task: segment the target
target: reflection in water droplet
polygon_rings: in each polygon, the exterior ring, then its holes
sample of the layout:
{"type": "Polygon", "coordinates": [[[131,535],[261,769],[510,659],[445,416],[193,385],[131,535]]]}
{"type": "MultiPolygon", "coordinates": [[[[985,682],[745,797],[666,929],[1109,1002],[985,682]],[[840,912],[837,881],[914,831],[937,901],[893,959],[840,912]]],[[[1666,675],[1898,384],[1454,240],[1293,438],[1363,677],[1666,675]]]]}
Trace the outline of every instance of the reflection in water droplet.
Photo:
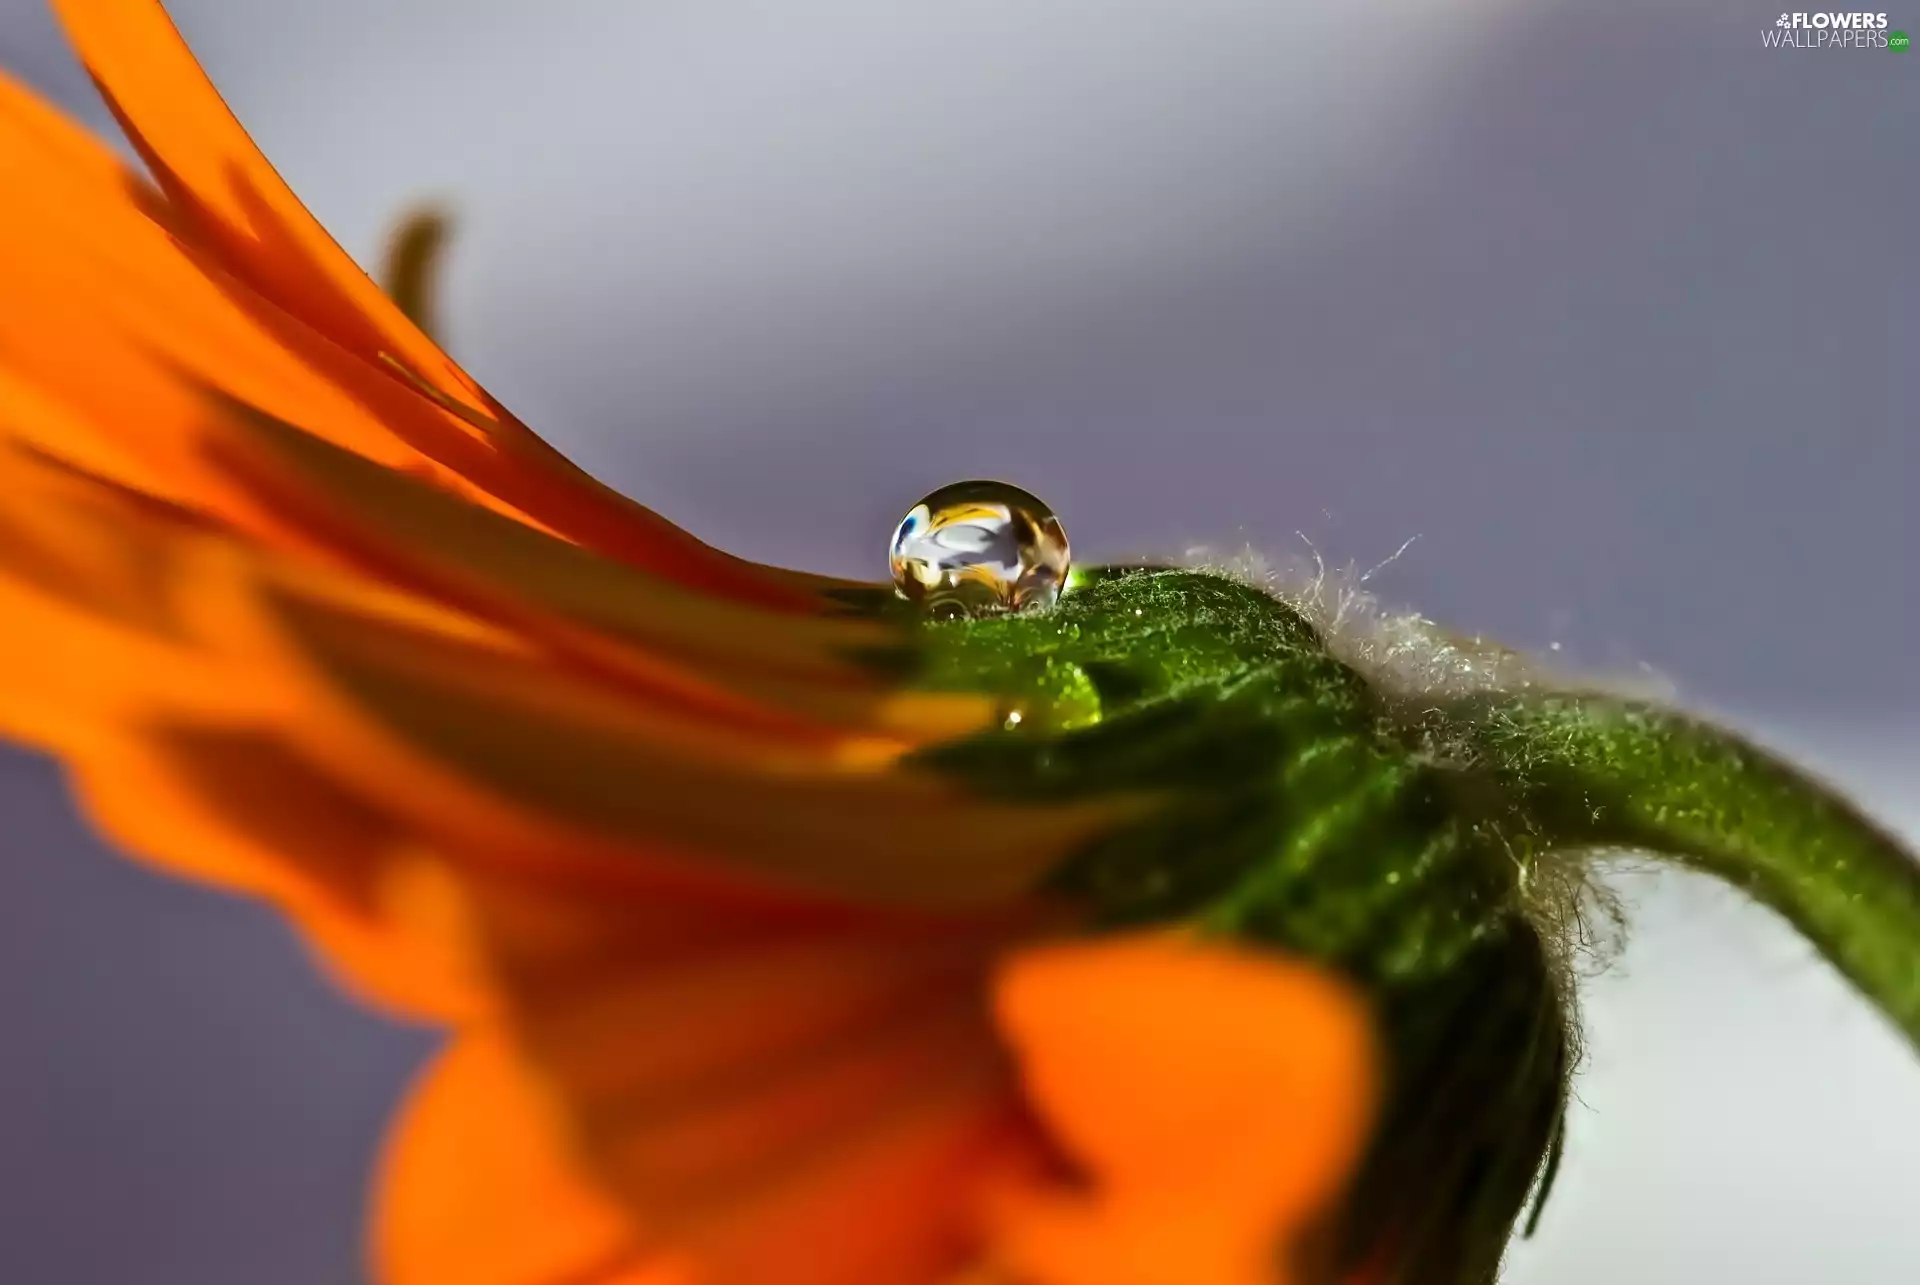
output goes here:
{"type": "Polygon", "coordinates": [[[1002,482],[978,480],[953,484],[935,491],[910,510],[893,535],[889,563],[897,591],[936,618],[991,614],[1054,603],[1069,570],[1069,545],[1060,523],[1050,509],[1030,493],[1002,482]]]}

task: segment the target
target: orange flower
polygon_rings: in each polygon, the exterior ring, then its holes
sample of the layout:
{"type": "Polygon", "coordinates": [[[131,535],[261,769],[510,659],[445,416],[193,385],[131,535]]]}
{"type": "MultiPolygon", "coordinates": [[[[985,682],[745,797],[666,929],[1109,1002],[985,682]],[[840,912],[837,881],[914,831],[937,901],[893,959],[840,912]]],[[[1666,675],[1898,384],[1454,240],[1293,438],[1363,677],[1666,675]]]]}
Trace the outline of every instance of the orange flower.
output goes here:
{"type": "Polygon", "coordinates": [[[1357,1002],[1321,973],[1261,954],[1155,934],[1077,942],[1028,890],[1065,852],[1119,816],[1117,805],[996,803],[900,761],[905,750],[982,726],[983,700],[903,691],[883,661],[907,640],[894,626],[835,610],[840,585],[726,556],[586,477],[494,402],[354,266],[256,152],[153,0],[57,0],[73,41],[154,177],[150,185],[13,82],[0,77],[0,571],[0,732],[63,757],[91,816],[129,850],[174,872],[268,898],[304,927],[327,965],[367,1000],[458,1032],[401,1117],[381,1179],[373,1254],[388,1285],[905,1285],[992,1281],[1052,1285],[1254,1285],[1279,1279],[1278,1249],[1327,1209],[1356,1161],[1372,1104],[1370,1037],[1357,1002]]]}

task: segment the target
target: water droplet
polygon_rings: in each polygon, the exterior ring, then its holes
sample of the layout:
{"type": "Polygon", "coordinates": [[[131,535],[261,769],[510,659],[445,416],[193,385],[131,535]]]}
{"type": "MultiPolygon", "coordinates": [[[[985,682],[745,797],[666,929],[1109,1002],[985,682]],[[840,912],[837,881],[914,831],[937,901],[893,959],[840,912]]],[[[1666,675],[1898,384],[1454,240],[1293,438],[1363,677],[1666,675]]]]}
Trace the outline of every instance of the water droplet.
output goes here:
{"type": "Polygon", "coordinates": [[[890,567],[897,591],[936,618],[989,614],[1054,603],[1070,567],[1068,540],[1058,519],[1046,505],[1024,490],[1001,482],[977,480],[952,484],[934,492],[915,505],[895,530],[890,549],[890,567]]]}

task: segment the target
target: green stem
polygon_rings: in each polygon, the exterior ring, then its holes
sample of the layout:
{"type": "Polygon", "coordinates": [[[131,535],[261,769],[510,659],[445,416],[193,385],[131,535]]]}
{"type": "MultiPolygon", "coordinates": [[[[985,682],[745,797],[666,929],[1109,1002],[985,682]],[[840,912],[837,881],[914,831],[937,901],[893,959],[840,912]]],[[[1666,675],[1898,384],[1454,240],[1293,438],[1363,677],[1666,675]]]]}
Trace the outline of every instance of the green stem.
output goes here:
{"type": "Polygon", "coordinates": [[[1464,740],[1510,787],[1533,833],[1549,847],[1637,849],[1718,876],[1779,913],[1797,929],[1916,1045],[1920,1048],[1920,861],[1896,839],[1819,781],[1720,727],[1649,704],[1596,695],[1507,695],[1465,701],[1445,710],[1447,735],[1464,740]]]}

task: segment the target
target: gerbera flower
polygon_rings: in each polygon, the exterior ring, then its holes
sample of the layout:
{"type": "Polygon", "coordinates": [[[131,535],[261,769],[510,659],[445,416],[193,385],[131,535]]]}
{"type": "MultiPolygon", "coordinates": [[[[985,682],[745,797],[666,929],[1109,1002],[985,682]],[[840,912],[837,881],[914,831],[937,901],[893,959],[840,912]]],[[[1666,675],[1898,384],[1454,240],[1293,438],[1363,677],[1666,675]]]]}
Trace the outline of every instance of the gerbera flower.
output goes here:
{"type": "Polygon", "coordinates": [[[1563,964],[1583,884],[1568,849],[1653,847],[1720,871],[1787,913],[1911,1034],[1920,1030],[1920,876],[1898,846],[1817,786],[1718,731],[1634,701],[1559,693],[1496,665],[1497,686],[1413,682],[1336,645],[1303,604],[1216,574],[1142,569],[1081,573],[1055,607],[929,623],[886,591],[752,564],[715,550],[580,473],[485,393],[327,237],[246,138],[153,0],[57,0],[73,41],[152,177],[144,180],[13,82],[0,79],[0,653],[0,732],[62,757],[93,820],[144,860],[270,900],[303,927],[327,967],[368,1002],[447,1025],[453,1041],[402,1112],[378,1183],[372,1257],[386,1285],[1237,1285],[1346,1279],[1426,1285],[1489,1280],[1516,1217],[1552,1170],[1573,1048],[1563,964]]]}
{"type": "Polygon", "coordinates": [[[332,968],[374,1002],[455,1025],[460,1033],[398,1125],[383,1181],[375,1258],[389,1281],[930,1281],[977,1267],[1048,1281],[1124,1280],[1112,1256],[1176,1257],[1224,1280],[1256,1279],[1270,1241],[1327,1200],[1359,1145],[1370,1098],[1364,1024],[1338,984],[1312,970],[1154,937],[1090,947],[1047,946],[1062,918],[1031,895],[1038,876],[1123,808],[998,802],[900,760],[916,745],[982,725],[993,700],[902,691],[903,627],[849,615],[832,583],[741,563],[591,482],[489,399],[336,248],[251,146],[154,3],[62,4],[73,40],[157,182],[149,186],[11,82],[0,86],[0,251],[9,298],[0,319],[6,732],[64,756],[92,816],[130,850],[183,873],[268,896],[306,926],[332,968]],[[1181,1125],[1192,1111],[1240,1119],[1251,1143],[1223,1162],[1181,1125]],[[1085,1194],[1046,1172],[1072,1157],[1095,1177],[1085,1194]],[[1184,1166],[1198,1185],[1163,1192],[1166,1170],[1184,1166]]]}

